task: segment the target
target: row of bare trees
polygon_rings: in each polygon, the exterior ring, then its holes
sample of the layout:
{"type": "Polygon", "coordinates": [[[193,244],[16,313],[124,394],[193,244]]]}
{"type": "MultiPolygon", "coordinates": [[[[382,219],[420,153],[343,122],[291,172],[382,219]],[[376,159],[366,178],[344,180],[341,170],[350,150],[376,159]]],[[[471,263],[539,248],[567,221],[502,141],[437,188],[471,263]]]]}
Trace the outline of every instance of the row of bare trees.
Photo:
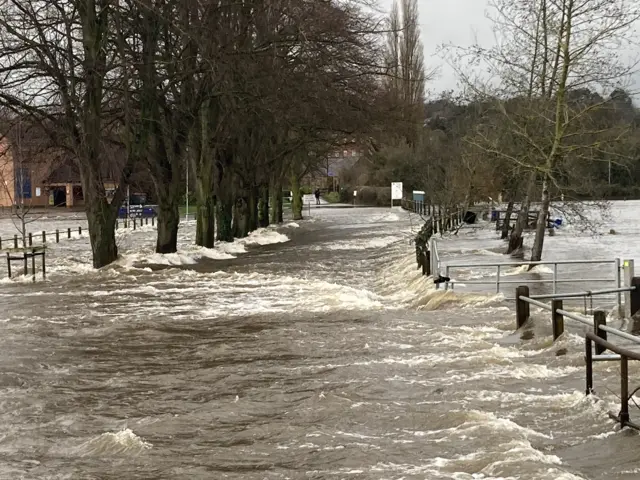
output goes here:
{"type": "Polygon", "coordinates": [[[319,167],[330,150],[348,138],[368,138],[389,116],[382,78],[389,72],[384,63],[383,32],[388,29],[365,0],[329,1],[273,0],[0,0],[0,105],[17,117],[42,126],[52,146],[68,151],[81,175],[95,268],[112,263],[118,256],[114,230],[117,213],[133,175],[143,169],[152,178],[159,210],[156,252],[176,252],[183,179],[188,169],[196,180],[197,209],[197,244],[211,248],[215,240],[227,241],[245,236],[258,227],[282,221],[282,190],[285,185],[292,189],[294,218],[302,217],[300,178],[319,167]],[[107,196],[106,181],[117,183],[116,194],[107,196]],[[113,149],[122,153],[113,158],[113,149]]]}

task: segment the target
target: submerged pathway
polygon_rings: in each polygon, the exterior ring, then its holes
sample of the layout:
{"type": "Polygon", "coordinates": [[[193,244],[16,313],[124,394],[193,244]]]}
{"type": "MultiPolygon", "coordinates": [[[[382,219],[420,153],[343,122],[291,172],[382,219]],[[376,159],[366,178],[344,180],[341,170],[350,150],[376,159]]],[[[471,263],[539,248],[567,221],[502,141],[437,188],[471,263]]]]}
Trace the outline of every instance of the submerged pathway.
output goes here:
{"type": "MultiPolygon", "coordinates": [[[[260,232],[244,242],[221,246],[207,252],[189,246],[193,225],[181,230],[182,253],[167,257],[145,254],[153,243],[153,231],[121,238],[122,261],[97,273],[89,268],[86,238],[59,248],[47,283],[4,282],[0,287],[1,328],[0,345],[0,454],[0,478],[281,479],[590,479],[638,479],[640,437],[617,431],[605,413],[618,399],[602,390],[599,401],[583,396],[582,336],[569,333],[557,345],[550,342],[551,329],[541,326],[529,340],[513,334],[514,316],[509,304],[489,294],[439,291],[415,269],[415,255],[410,240],[418,219],[395,209],[317,209],[310,220],[260,232]]],[[[482,256],[476,250],[488,240],[483,229],[463,229],[458,237],[443,241],[443,256],[482,256]]],[[[618,377],[607,363],[596,366],[600,384],[618,377]]]]}

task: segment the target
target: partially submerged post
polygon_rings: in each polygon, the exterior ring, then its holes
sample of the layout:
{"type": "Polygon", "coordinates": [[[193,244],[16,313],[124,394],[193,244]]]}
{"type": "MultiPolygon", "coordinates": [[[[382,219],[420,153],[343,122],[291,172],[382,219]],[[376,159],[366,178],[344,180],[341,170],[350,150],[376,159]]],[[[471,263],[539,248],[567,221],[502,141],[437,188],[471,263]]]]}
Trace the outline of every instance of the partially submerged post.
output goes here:
{"type": "MultiPolygon", "coordinates": [[[[600,326],[606,326],[606,312],[602,310],[596,310],[594,313],[594,333],[599,337],[606,341],[607,341],[607,332],[600,329],[600,326]]],[[[595,348],[595,353],[598,355],[604,353],[605,349],[602,345],[596,343],[595,348]]]]}
{"type": "Polygon", "coordinates": [[[554,341],[558,339],[564,332],[564,316],[556,310],[563,310],[563,301],[559,299],[553,299],[551,303],[552,313],[552,321],[553,337],[554,341]]]}
{"type": "Polygon", "coordinates": [[[528,303],[521,299],[521,297],[529,297],[529,286],[518,286],[516,289],[515,299],[516,301],[516,325],[518,330],[525,325],[530,316],[530,307],[528,303]]]}

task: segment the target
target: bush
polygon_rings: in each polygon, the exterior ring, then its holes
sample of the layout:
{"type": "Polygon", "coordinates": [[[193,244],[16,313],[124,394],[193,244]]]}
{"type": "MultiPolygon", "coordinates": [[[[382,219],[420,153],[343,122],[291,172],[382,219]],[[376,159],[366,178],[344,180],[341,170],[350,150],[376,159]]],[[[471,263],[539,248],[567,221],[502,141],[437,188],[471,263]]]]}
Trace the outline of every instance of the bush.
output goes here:
{"type": "Polygon", "coordinates": [[[340,194],[337,192],[330,192],[323,196],[323,198],[329,203],[339,203],[341,200],[340,194]]]}
{"type": "Polygon", "coordinates": [[[300,190],[303,195],[308,195],[313,193],[314,191],[312,187],[310,186],[302,186],[300,189],[300,190]]]}

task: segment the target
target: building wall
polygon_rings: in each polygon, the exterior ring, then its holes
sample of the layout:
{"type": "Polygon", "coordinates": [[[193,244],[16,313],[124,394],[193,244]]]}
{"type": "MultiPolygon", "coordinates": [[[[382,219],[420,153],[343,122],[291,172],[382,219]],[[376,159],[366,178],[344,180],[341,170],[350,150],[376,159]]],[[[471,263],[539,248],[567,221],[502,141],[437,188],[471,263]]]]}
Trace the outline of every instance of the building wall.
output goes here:
{"type": "Polygon", "coordinates": [[[0,207],[8,207],[12,206],[15,192],[14,177],[14,168],[13,157],[7,139],[5,138],[0,139],[0,207]]]}

